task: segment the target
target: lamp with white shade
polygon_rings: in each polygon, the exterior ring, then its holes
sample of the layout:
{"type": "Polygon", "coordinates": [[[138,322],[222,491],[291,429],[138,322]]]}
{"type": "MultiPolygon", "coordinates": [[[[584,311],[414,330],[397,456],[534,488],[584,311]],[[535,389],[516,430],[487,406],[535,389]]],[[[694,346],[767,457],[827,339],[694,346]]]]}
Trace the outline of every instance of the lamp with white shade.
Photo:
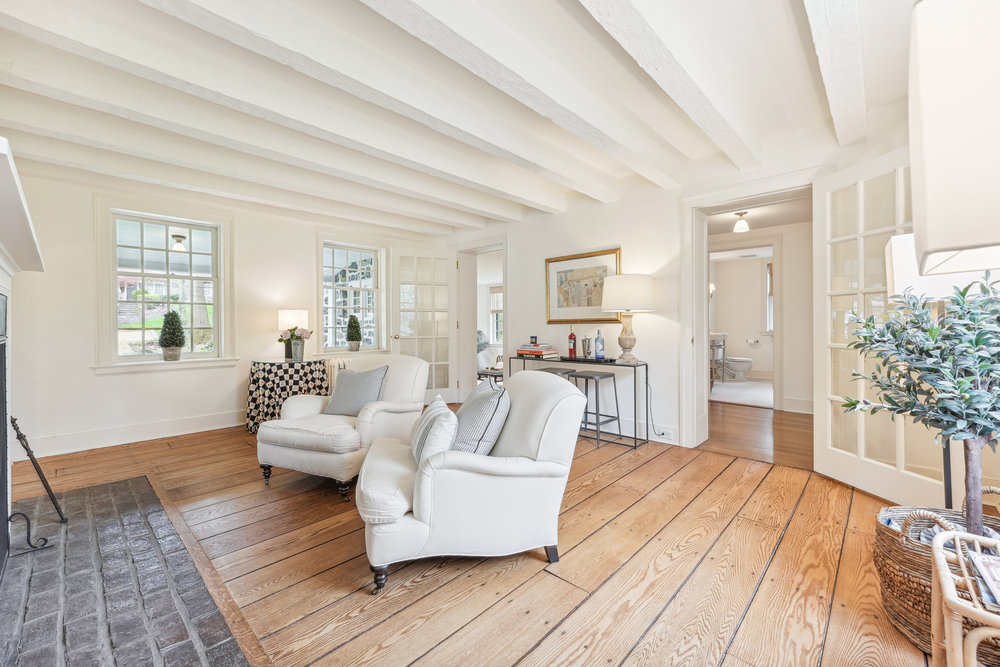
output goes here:
{"type": "Polygon", "coordinates": [[[742,233],[749,232],[750,230],[748,223],[743,217],[749,212],[745,211],[741,211],[734,214],[738,217],[738,219],[733,228],[733,233],[742,233]]]}
{"type": "MultiPolygon", "coordinates": [[[[278,331],[281,332],[295,327],[299,327],[304,329],[308,329],[308,310],[302,309],[279,309],[277,321],[278,325],[278,331]]],[[[285,360],[292,360],[292,355],[291,340],[285,341],[285,360]]]]}
{"type": "Polygon", "coordinates": [[[617,340],[623,352],[616,363],[634,365],[640,361],[631,353],[636,341],[632,326],[633,314],[639,312],[650,312],[654,310],[652,277],[648,275],[632,274],[621,274],[605,278],[603,286],[602,311],[607,312],[620,312],[622,320],[622,330],[617,340]]]}

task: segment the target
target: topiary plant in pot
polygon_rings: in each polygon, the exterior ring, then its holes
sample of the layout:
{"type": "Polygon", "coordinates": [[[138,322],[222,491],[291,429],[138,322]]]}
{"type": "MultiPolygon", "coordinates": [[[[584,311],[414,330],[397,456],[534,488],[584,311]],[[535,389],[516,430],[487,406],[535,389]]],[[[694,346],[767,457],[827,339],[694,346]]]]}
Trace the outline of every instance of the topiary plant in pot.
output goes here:
{"type": "Polygon", "coordinates": [[[362,340],[362,335],[359,321],[356,316],[351,315],[348,321],[346,335],[349,351],[358,351],[362,340]]]}
{"type": "Polygon", "coordinates": [[[170,310],[164,316],[158,342],[162,350],[163,357],[165,361],[175,361],[180,359],[181,351],[185,344],[185,336],[181,321],[180,316],[176,311],[170,310]]]}
{"type": "Polygon", "coordinates": [[[845,398],[844,408],[849,411],[887,411],[895,415],[908,415],[915,421],[940,432],[940,437],[962,442],[965,461],[966,525],[968,532],[983,535],[982,476],[982,454],[986,445],[996,451],[1000,414],[1000,291],[987,272],[984,278],[954,292],[944,303],[941,315],[935,314],[935,301],[908,292],[892,298],[894,305],[887,320],[880,322],[870,316],[865,319],[855,315],[851,319],[860,326],[853,332],[857,339],[849,345],[877,362],[871,375],[854,372],[855,378],[864,378],[876,392],[876,400],[845,398]]]}

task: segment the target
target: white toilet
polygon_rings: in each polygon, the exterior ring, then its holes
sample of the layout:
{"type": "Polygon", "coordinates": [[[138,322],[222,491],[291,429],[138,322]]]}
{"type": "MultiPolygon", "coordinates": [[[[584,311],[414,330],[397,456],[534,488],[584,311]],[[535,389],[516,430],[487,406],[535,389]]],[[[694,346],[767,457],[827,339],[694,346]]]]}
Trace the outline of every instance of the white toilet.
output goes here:
{"type": "Polygon", "coordinates": [[[746,380],[745,375],[752,367],[752,359],[739,357],[726,357],[725,361],[726,379],[736,382],[741,382],[746,380]]]}

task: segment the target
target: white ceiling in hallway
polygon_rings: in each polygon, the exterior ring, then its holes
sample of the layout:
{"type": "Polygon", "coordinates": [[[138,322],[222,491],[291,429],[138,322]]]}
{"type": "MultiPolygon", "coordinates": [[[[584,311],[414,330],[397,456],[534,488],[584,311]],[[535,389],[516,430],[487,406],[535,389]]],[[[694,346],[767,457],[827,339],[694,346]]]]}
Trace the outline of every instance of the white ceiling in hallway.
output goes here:
{"type": "Polygon", "coordinates": [[[667,189],[687,184],[693,164],[711,164],[721,176],[765,164],[769,141],[794,134],[823,137],[831,147],[865,139],[867,111],[905,98],[909,0],[837,3],[834,9],[821,0],[766,0],[699,3],[682,0],[219,0],[104,0],[93,2],[0,0],[0,135],[10,138],[16,160],[58,165],[288,210],[319,217],[438,234],[521,220],[526,211],[559,212],[575,197],[612,202],[637,178],[667,189]]]}

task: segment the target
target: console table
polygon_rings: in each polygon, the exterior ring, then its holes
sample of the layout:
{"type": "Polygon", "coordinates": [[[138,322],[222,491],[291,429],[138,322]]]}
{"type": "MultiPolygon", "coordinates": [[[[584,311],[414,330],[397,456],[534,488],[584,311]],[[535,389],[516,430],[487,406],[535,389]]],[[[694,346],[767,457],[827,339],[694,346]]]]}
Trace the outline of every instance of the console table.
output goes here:
{"type": "Polygon", "coordinates": [[[640,445],[648,442],[648,435],[650,428],[650,407],[649,392],[644,390],[645,400],[645,411],[644,415],[645,427],[642,439],[639,435],[639,406],[638,397],[640,389],[639,376],[639,368],[643,369],[643,383],[648,382],[648,363],[640,361],[636,364],[621,364],[585,358],[575,358],[545,359],[517,356],[511,356],[508,363],[508,367],[513,374],[512,362],[517,360],[522,362],[522,370],[526,370],[529,361],[547,365],[557,364],[562,365],[583,365],[594,366],[608,371],[631,370],[633,377],[633,450],[640,445]]]}
{"type": "Polygon", "coordinates": [[[285,399],[293,395],[305,394],[330,395],[330,384],[325,360],[310,360],[301,362],[285,361],[253,361],[250,370],[246,422],[246,429],[252,433],[256,433],[261,422],[279,418],[281,406],[285,399]]]}

